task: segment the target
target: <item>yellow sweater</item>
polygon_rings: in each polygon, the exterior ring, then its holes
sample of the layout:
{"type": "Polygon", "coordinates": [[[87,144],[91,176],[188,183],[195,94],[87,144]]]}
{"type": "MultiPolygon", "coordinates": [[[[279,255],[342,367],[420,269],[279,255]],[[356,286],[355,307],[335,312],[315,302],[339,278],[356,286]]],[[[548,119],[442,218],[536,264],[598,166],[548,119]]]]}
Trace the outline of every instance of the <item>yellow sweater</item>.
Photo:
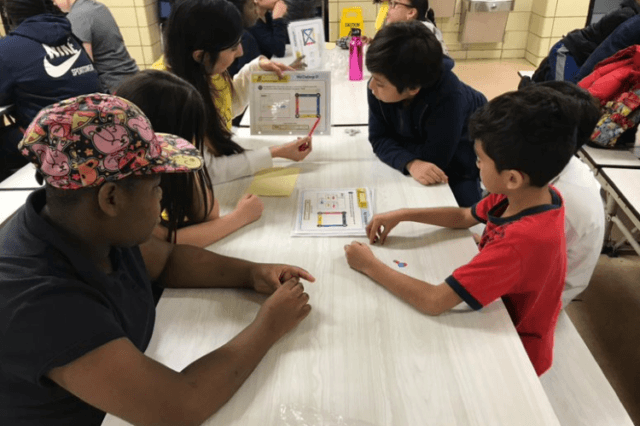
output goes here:
{"type": "MultiPolygon", "coordinates": [[[[211,79],[211,85],[213,89],[212,94],[211,93],[216,108],[223,120],[229,130],[231,130],[233,117],[232,110],[232,94],[230,82],[221,74],[214,74],[211,79]],[[216,96],[215,97],[213,91],[215,91],[216,96]]],[[[162,56],[150,67],[153,69],[167,71],[168,69],[164,61],[164,56],[162,56]]]]}

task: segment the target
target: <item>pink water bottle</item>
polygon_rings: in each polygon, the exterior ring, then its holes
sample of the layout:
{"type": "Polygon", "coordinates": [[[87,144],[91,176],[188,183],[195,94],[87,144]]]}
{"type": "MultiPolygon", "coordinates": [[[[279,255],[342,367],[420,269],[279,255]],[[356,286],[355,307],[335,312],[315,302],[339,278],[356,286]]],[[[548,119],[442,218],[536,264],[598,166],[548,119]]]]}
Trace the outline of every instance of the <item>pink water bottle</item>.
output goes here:
{"type": "Polygon", "coordinates": [[[363,48],[361,38],[360,39],[361,31],[357,28],[353,28],[351,31],[351,38],[349,46],[349,80],[358,81],[363,79],[363,48]]]}

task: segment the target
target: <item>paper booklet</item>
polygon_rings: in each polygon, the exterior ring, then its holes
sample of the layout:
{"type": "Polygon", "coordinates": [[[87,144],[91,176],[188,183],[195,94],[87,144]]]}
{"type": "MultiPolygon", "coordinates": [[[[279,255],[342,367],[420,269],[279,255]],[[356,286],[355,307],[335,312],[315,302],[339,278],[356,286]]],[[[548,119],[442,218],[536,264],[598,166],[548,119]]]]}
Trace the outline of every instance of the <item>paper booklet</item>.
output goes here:
{"type": "Polygon", "coordinates": [[[349,188],[345,189],[309,189],[301,190],[299,194],[295,224],[292,232],[292,236],[366,236],[366,227],[373,214],[373,191],[368,188],[349,188]]]}

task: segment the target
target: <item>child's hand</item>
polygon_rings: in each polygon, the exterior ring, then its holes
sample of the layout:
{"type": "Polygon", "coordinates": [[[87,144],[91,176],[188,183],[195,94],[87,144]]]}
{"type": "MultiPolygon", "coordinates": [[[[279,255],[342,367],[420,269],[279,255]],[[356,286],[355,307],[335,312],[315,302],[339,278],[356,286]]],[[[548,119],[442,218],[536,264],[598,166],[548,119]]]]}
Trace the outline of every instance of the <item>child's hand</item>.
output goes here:
{"type": "Polygon", "coordinates": [[[255,264],[250,272],[253,287],[257,293],[271,294],[284,283],[293,278],[306,280],[313,283],[316,279],[308,272],[301,268],[289,265],[279,264],[255,264]]]}
{"type": "Polygon", "coordinates": [[[302,161],[312,150],[312,138],[307,136],[307,137],[296,139],[298,140],[285,144],[271,147],[271,153],[273,158],[284,158],[295,161],[302,161]]]}
{"type": "Polygon", "coordinates": [[[254,222],[260,218],[264,209],[264,205],[261,199],[257,196],[253,194],[244,194],[238,202],[235,211],[242,219],[245,225],[254,222]]]}
{"type": "Polygon", "coordinates": [[[396,212],[389,212],[382,214],[374,215],[371,219],[366,228],[366,232],[369,239],[370,244],[373,244],[379,241],[381,245],[383,245],[389,232],[401,221],[397,216],[396,212]]]}
{"type": "Polygon", "coordinates": [[[352,243],[344,246],[347,261],[350,267],[364,274],[368,275],[367,271],[372,264],[377,260],[369,247],[359,242],[353,241],[352,243]]]}
{"type": "Polygon", "coordinates": [[[260,68],[264,71],[273,72],[277,74],[281,80],[284,76],[284,71],[295,71],[294,68],[282,63],[278,62],[273,62],[265,57],[262,57],[259,61],[260,68]]]}
{"type": "Polygon", "coordinates": [[[299,324],[309,313],[312,307],[308,304],[309,300],[309,295],[304,292],[304,288],[301,282],[296,278],[291,278],[278,288],[263,304],[256,317],[256,322],[266,327],[268,332],[272,332],[275,339],[278,339],[299,324]]]}
{"type": "Polygon", "coordinates": [[[420,160],[414,160],[407,165],[407,169],[413,178],[420,183],[424,185],[430,185],[440,183],[448,183],[448,178],[444,172],[437,166],[435,164],[420,160]]]}
{"type": "Polygon", "coordinates": [[[287,6],[285,2],[281,0],[277,0],[273,6],[272,13],[272,18],[275,19],[281,18],[285,16],[287,12],[287,6]]]}

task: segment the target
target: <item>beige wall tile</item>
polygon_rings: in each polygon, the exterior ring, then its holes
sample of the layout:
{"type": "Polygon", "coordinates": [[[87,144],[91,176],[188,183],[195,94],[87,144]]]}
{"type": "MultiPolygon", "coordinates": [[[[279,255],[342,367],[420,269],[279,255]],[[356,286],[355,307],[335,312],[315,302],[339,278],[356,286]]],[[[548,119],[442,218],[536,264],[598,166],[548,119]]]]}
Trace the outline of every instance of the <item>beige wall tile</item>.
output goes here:
{"type": "Polygon", "coordinates": [[[158,4],[154,3],[143,7],[136,7],[135,10],[139,27],[147,27],[158,22],[157,5],[158,4]]]}
{"type": "Polygon", "coordinates": [[[141,45],[146,46],[151,46],[160,41],[161,39],[161,35],[160,28],[158,24],[153,24],[146,28],[142,27],[139,28],[139,36],[140,34],[141,45]]]}
{"type": "Polygon", "coordinates": [[[554,17],[558,0],[535,0],[532,4],[532,12],[538,15],[545,17],[554,17]]]}
{"type": "Polygon", "coordinates": [[[154,63],[162,54],[161,50],[160,43],[156,43],[155,45],[151,46],[142,46],[144,61],[145,65],[150,65],[154,63]]]}
{"type": "Polygon", "coordinates": [[[138,28],[127,27],[120,28],[126,47],[133,46],[140,46],[141,44],[140,34],[138,28]]]}
{"type": "Polygon", "coordinates": [[[335,42],[338,38],[339,32],[339,24],[336,22],[332,23],[329,23],[329,41],[335,42]]]}
{"type": "Polygon", "coordinates": [[[447,45],[459,43],[459,37],[458,33],[448,32],[444,33],[443,34],[443,38],[445,42],[447,45]]]}
{"type": "Polygon", "coordinates": [[[540,63],[544,58],[545,57],[538,57],[527,51],[525,53],[525,59],[530,62],[530,63],[536,67],[538,67],[540,63]]]}
{"type": "Polygon", "coordinates": [[[501,55],[501,50],[468,50],[466,59],[500,59],[501,55]]]}
{"type": "Polygon", "coordinates": [[[364,34],[368,37],[372,37],[376,35],[375,22],[373,21],[365,21],[364,24],[364,34]]]}
{"type": "Polygon", "coordinates": [[[467,59],[467,52],[465,51],[450,51],[449,54],[449,56],[455,60],[462,60],[467,59]]]}
{"type": "Polygon", "coordinates": [[[505,31],[527,31],[529,28],[531,16],[531,12],[511,12],[509,15],[506,26],[505,31]]]}
{"type": "Polygon", "coordinates": [[[451,18],[443,19],[438,25],[438,26],[442,32],[459,32],[460,22],[460,13],[451,18]]]}
{"type": "Polygon", "coordinates": [[[133,7],[111,7],[110,10],[117,24],[120,28],[127,27],[138,27],[138,22],[136,13],[136,9],[133,7]]]}
{"type": "Polygon", "coordinates": [[[555,16],[568,17],[578,17],[587,16],[589,8],[590,0],[558,0],[555,16]]]}
{"type": "Polygon", "coordinates": [[[586,23],[586,17],[555,17],[553,27],[551,34],[551,36],[556,37],[562,37],[574,29],[583,28],[586,23]]]}
{"type": "Polygon", "coordinates": [[[503,43],[474,43],[468,45],[467,49],[469,52],[472,51],[478,51],[501,50],[502,48],[503,43]]]}
{"type": "Polygon", "coordinates": [[[527,47],[527,51],[539,57],[543,57],[547,56],[550,44],[550,38],[542,38],[537,36],[531,33],[528,38],[527,47]]]}
{"type": "Polygon", "coordinates": [[[132,47],[128,47],[128,49],[129,53],[134,60],[135,60],[139,67],[145,64],[142,46],[130,46],[132,47]]]}
{"type": "Polygon", "coordinates": [[[534,13],[532,13],[529,31],[534,34],[540,37],[550,37],[552,32],[553,26],[554,18],[550,18],[544,17],[534,13]]]}
{"type": "Polygon", "coordinates": [[[501,59],[505,59],[522,58],[525,56],[525,50],[523,49],[516,49],[514,50],[503,50],[502,53],[501,59]]]}
{"type": "MultiPolygon", "coordinates": [[[[518,0],[514,0],[514,11],[517,12],[528,12],[532,11],[532,5],[534,1],[534,0],[518,0]]],[[[541,1],[539,0],[535,0],[536,1],[541,1]]]]}
{"type": "Polygon", "coordinates": [[[450,17],[454,15],[456,7],[456,0],[431,0],[429,3],[434,12],[436,17],[450,17]]]}
{"type": "Polygon", "coordinates": [[[343,9],[348,8],[354,7],[358,7],[361,9],[362,15],[364,21],[375,21],[377,14],[375,5],[370,1],[355,2],[347,1],[340,1],[338,4],[338,22],[341,18],[343,13],[343,9]]]}
{"type": "Polygon", "coordinates": [[[101,0],[101,4],[102,3],[110,9],[113,7],[131,7],[135,5],[133,1],[131,0],[101,0]]]}
{"type": "Polygon", "coordinates": [[[525,31],[507,31],[504,38],[503,45],[503,49],[520,49],[524,50],[527,45],[529,33],[525,31]]]}
{"type": "Polygon", "coordinates": [[[338,22],[340,18],[338,15],[338,11],[339,9],[337,1],[336,3],[329,3],[329,22],[338,22]]]}

